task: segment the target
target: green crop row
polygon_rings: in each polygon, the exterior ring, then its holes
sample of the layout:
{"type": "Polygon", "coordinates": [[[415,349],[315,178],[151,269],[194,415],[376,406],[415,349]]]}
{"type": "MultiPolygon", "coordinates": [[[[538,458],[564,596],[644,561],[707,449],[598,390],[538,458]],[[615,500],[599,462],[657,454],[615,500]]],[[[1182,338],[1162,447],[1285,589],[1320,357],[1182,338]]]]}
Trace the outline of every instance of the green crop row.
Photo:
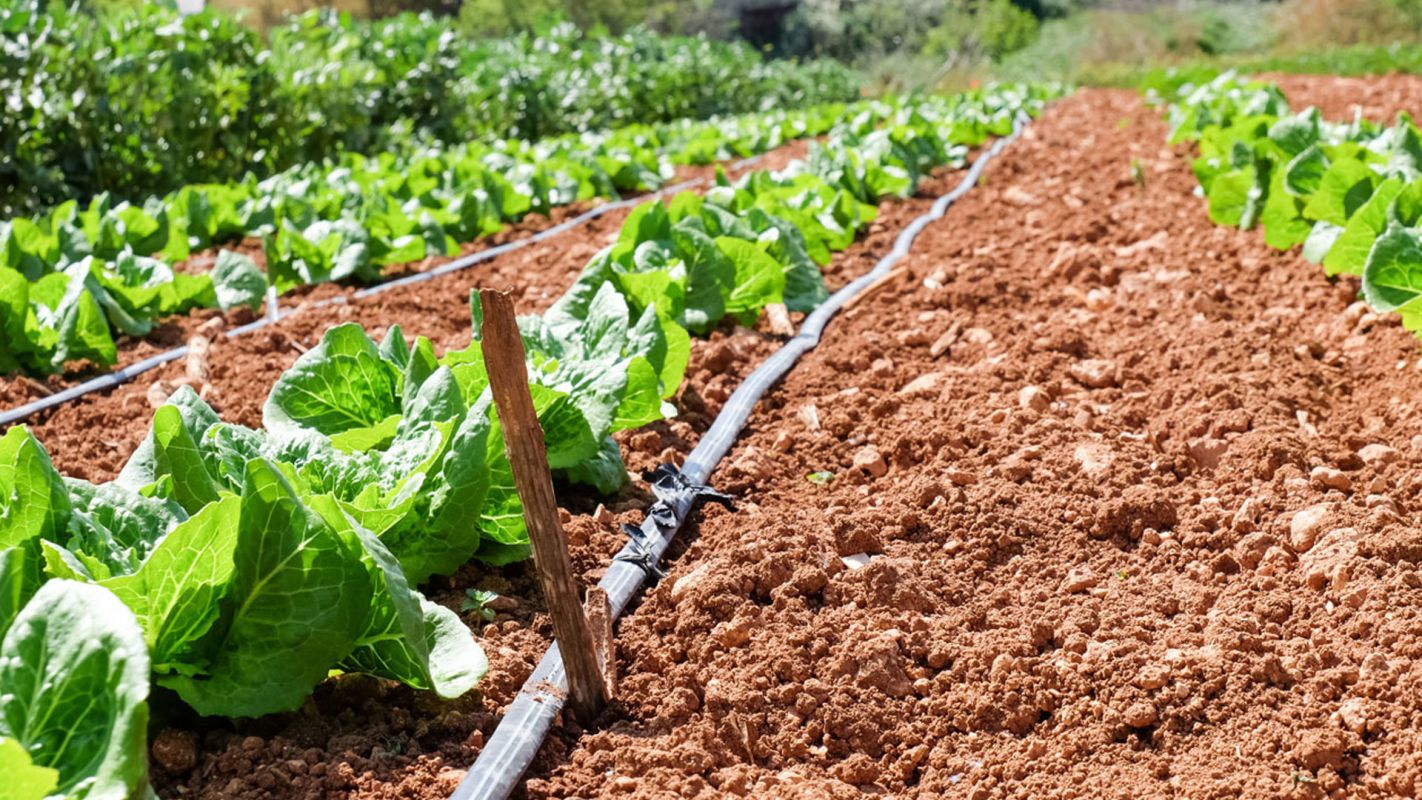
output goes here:
{"type": "Polygon", "coordinates": [[[101,195],[84,207],[71,200],[43,215],[0,222],[0,372],[51,373],[80,358],[102,367],[117,362],[116,335],[143,336],[162,318],[194,308],[258,307],[270,283],[279,293],[298,286],[331,281],[376,282],[388,266],[456,252],[459,243],[479,239],[530,213],[589,199],[656,188],[672,176],[674,164],[699,164],[773,148],[791,139],[823,134],[847,116],[869,115],[875,122],[893,111],[894,104],[863,102],[695,121],[632,126],[609,133],[564,135],[535,143],[517,141],[424,148],[372,157],[349,154],[332,163],[300,165],[261,181],[252,176],[235,183],[191,185],[137,206],[101,195]],[[176,268],[194,253],[252,236],[264,242],[265,270],[245,256],[222,250],[204,272],[176,268]]]}
{"type": "Polygon", "coordinates": [[[0,155],[0,216],[33,213],[72,198],[86,200],[104,192],[132,201],[197,182],[238,180],[250,172],[264,177],[296,164],[324,160],[340,153],[403,150],[420,141],[448,144],[503,138],[539,139],[563,133],[852,100],[859,93],[854,73],[831,61],[806,64],[765,60],[749,46],[635,30],[620,36],[584,35],[566,24],[542,34],[494,40],[470,40],[448,19],[408,14],[369,23],[327,11],[295,16],[263,37],[216,9],[185,16],[161,3],[105,4],[100,11],[64,0],[14,0],[0,6],[0,155]]]}
{"type": "MultiPolygon", "coordinates": [[[[379,343],[357,325],[335,326],[272,385],[259,430],[225,422],[188,388],[155,412],[150,432],[114,482],[98,485],[59,476],[40,443],[22,426],[0,437],[0,686],[0,765],[21,797],[130,797],[143,791],[148,688],[152,680],[202,714],[247,717],[296,708],[331,671],[368,673],[453,698],[476,684],[487,664],[465,623],[414,588],[430,576],[451,573],[471,558],[501,564],[528,556],[527,537],[484,367],[478,302],[472,301],[473,336],[468,347],[437,354],[428,340],[391,328],[379,343]]],[[[820,264],[852,242],[885,197],[909,195],[934,167],[962,164],[968,147],[1009,131],[1017,114],[1038,112],[1052,90],[1003,87],[950,99],[929,99],[895,108],[881,126],[868,111],[844,120],[808,158],[776,173],[759,172],[634,210],[614,243],[590,260],[571,289],[542,315],[519,318],[531,386],[552,469],[564,479],[609,494],[628,479],[613,433],[668,417],[690,355],[690,337],[730,317],[749,323],[771,302],[808,311],[826,295],[820,264]]]]}
{"type": "Polygon", "coordinates": [[[1167,110],[1172,142],[1197,141],[1200,155],[1192,164],[1213,221],[1246,230],[1262,225],[1268,245],[1282,250],[1301,245],[1304,258],[1322,265],[1327,275],[1361,275],[1364,298],[1375,311],[1399,313],[1406,328],[1422,335],[1422,171],[1422,133],[1405,112],[1390,126],[1359,119],[1346,123],[1327,122],[1314,107],[1293,113],[1277,87],[1261,82],[1245,82],[1229,72],[1202,83],[1187,81],[1161,84],[1170,98],[1167,110]]]}

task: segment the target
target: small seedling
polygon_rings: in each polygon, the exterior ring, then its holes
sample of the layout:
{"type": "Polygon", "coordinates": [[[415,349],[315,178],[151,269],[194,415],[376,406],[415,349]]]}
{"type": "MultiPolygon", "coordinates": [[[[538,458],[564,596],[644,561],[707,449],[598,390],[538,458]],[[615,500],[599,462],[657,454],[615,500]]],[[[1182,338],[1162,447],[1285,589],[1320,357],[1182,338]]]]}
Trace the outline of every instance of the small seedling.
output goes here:
{"type": "Polygon", "coordinates": [[[834,477],[834,473],[826,470],[822,470],[810,473],[806,476],[807,480],[814,484],[821,485],[828,483],[834,477]]]}
{"type": "Polygon", "coordinates": [[[489,605],[500,596],[496,592],[471,588],[466,591],[466,597],[461,604],[461,611],[467,613],[472,612],[485,622],[492,622],[497,614],[489,605]]]}
{"type": "Polygon", "coordinates": [[[1140,189],[1144,189],[1146,184],[1146,180],[1144,168],[1142,162],[1137,158],[1132,158],[1130,166],[1132,179],[1140,189]]]}

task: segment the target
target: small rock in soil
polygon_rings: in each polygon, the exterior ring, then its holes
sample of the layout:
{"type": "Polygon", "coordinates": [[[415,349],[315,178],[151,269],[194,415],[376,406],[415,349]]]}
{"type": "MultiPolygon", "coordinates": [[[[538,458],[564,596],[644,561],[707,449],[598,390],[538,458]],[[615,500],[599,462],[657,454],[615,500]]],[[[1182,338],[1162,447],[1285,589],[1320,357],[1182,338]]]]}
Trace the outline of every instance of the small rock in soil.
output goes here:
{"type": "Polygon", "coordinates": [[[1228,444],[1223,440],[1211,438],[1205,438],[1193,441],[1189,445],[1189,450],[1191,457],[1199,468],[1208,471],[1217,468],[1228,450],[1228,444]]]}
{"type": "Polygon", "coordinates": [[[964,486],[976,483],[978,479],[974,473],[958,468],[950,468],[943,473],[947,479],[952,483],[959,486],[964,486]]]}
{"type": "Polygon", "coordinates": [[[1123,721],[1129,726],[1137,728],[1147,727],[1155,723],[1157,719],[1157,712],[1153,705],[1144,701],[1140,701],[1129,706],[1122,715],[1123,721]]]}
{"type": "Polygon", "coordinates": [[[900,394],[910,395],[933,392],[937,387],[938,383],[942,377],[941,373],[934,372],[930,372],[919,376],[898,390],[900,394]]]}
{"type": "Polygon", "coordinates": [[[709,560],[699,565],[687,574],[677,579],[674,583],[671,590],[671,596],[674,601],[679,602],[692,592],[702,583],[713,574],[717,563],[713,560],[709,560]]]}
{"type": "Polygon", "coordinates": [[[807,429],[811,431],[819,431],[821,426],[817,407],[813,404],[807,404],[800,407],[797,412],[798,416],[807,429]]]}
{"type": "Polygon", "coordinates": [[[1370,467],[1376,468],[1393,463],[1399,459],[1400,455],[1396,449],[1384,444],[1374,443],[1365,446],[1358,450],[1359,457],[1370,467]]]}
{"type": "Polygon", "coordinates": [[[1075,567],[1069,571],[1063,583],[1061,588],[1064,593],[1071,594],[1085,591],[1098,585],[1101,579],[1089,567],[1075,567]]]}
{"type": "Polygon", "coordinates": [[[1115,385],[1117,378],[1117,368],[1114,362],[1103,359],[1087,359],[1074,363],[1070,368],[1070,373],[1073,378],[1086,387],[1098,389],[1105,388],[1115,385]]]}
{"type": "Polygon", "coordinates": [[[168,728],[161,731],[155,738],[151,747],[151,751],[154,761],[165,770],[172,773],[186,773],[195,767],[197,756],[197,736],[192,732],[168,728]]]}
{"type": "Polygon", "coordinates": [[[1337,469],[1323,466],[1317,466],[1310,473],[1310,482],[1314,487],[1322,489],[1332,489],[1346,493],[1352,491],[1352,482],[1348,475],[1337,469]]]}
{"type": "Polygon", "coordinates": [[[1096,477],[1108,470],[1114,459],[1114,455],[1109,447],[1101,444],[1091,443],[1084,443],[1076,447],[1073,454],[1075,459],[1080,465],[1083,473],[1090,477],[1096,477]]]}
{"type": "Polygon", "coordinates": [[[862,552],[840,557],[842,562],[848,569],[855,570],[868,566],[872,558],[869,554],[862,552]]]}
{"type": "Polygon", "coordinates": [[[1335,719],[1345,728],[1360,736],[1365,732],[1367,721],[1366,701],[1359,697],[1353,697],[1343,701],[1335,715],[1335,719]]]}
{"type": "Polygon", "coordinates": [[[930,355],[935,358],[941,357],[945,353],[956,343],[960,335],[961,327],[956,323],[930,345],[930,355]]]}
{"type": "Polygon", "coordinates": [[[854,468],[866,472],[871,476],[876,478],[883,477],[888,471],[887,463],[877,449],[872,446],[866,446],[855,453],[852,464],[854,468]]]}
{"type": "Polygon", "coordinates": [[[1330,531],[1321,537],[1313,547],[1298,560],[1306,585],[1315,592],[1328,585],[1334,593],[1342,592],[1351,576],[1352,563],[1358,556],[1358,532],[1352,528],[1341,528],[1330,531]]]}
{"type": "Polygon", "coordinates": [[[1165,664],[1152,664],[1142,669],[1136,681],[1137,685],[1143,689],[1152,690],[1164,687],[1169,681],[1171,671],[1169,666],[1165,664]]]}
{"type": "Polygon", "coordinates": [[[1313,546],[1321,532],[1326,520],[1330,513],[1332,508],[1331,504],[1319,503],[1308,507],[1295,513],[1290,522],[1290,530],[1289,543],[1295,553],[1305,552],[1313,546]]]}
{"type": "Polygon", "coordinates": [[[592,516],[595,521],[603,525],[609,525],[614,522],[614,518],[611,512],[603,504],[599,503],[592,516]]]}
{"type": "Polygon", "coordinates": [[[1018,403],[1021,408],[1042,412],[1047,410],[1050,405],[1050,398],[1044,390],[1033,384],[1020,389],[1018,396],[1018,403]]]}

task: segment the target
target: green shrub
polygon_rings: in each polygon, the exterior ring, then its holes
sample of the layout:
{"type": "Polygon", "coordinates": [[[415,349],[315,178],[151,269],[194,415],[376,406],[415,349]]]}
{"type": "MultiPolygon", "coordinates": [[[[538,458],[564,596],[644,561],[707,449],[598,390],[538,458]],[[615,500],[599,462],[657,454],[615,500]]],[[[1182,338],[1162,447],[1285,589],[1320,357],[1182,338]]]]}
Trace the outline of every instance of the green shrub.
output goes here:
{"type": "Polygon", "coordinates": [[[250,172],[262,177],[299,162],[329,158],[342,151],[373,152],[415,134],[445,143],[505,137],[536,138],[553,134],[851,99],[858,94],[858,80],[851,70],[834,63],[768,62],[747,46],[687,37],[662,37],[640,28],[621,35],[585,35],[569,24],[500,39],[476,40],[461,34],[455,21],[408,13],[372,23],[331,12],[308,12],[270,30],[269,42],[228,15],[212,10],[186,17],[156,4],[106,6],[102,11],[82,11],[55,0],[10,0],[0,11],[0,96],[10,100],[0,105],[0,217],[10,217],[107,191],[117,199],[139,199],[189,183],[236,180],[250,172]]]}

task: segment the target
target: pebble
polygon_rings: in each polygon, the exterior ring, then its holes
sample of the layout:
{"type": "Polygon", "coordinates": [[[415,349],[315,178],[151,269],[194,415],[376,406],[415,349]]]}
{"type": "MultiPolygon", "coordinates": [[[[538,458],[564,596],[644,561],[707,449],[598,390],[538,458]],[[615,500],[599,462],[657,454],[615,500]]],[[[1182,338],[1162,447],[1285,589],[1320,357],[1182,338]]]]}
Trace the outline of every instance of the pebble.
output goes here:
{"type": "Polygon", "coordinates": [[[958,468],[949,468],[944,474],[947,479],[952,483],[959,486],[971,485],[977,482],[977,477],[974,473],[958,468]]]}
{"type": "Polygon", "coordinates": [[[936,359],[946,353],[956,342],[960,334],[960,328],[955,325],[933,342],[930,348],[930,355],[936,359]]]}
{"type": "Polygon", "coordinates": [[[911,395],[930,392],[937,388],[938,383],[942,377],[941,373],[931,372],[919,376],[908,383],[898,390],[899,394],[911,395]]]}
{"type": "Polygon", "coordinates": [[[856,570],[868,565],[872,558],[869,554],[862,552],[840,557],[842,562],[848,568],[852,570],[856,570]]]}
{"type": "Polygon", "coordinates": [[[1018,396],[1018,403],[1021,408],[1042,412],[1046,411],[1050,405],[1050,398],[1044,390],[1033,384],[1020,389],[1018,396]]]}
{"type": "Polygon", "coordinates": [[[1289,544],[1295,553],[1305,552],[1313,546],[1317,539],[1332,508],[1330,504],[1323,503],[1310,506],[1295,513],[1290,522],[1289,544]]]}
{"type": "Polygon", "coordinates": [[[166,728],[155,737],[151,749],[153,759],[165,770],[172,773],[183,773],[191,770],[195,766],[197,758],[196,745],[196,736],[190,732],[166,728]]]}
{"type": "Polygon", "coordinates": [[[963,339],[969,344],[985,346],[993,341],[994,337],[992,333],[986,329],[978,327],[966,329],[963,333],[963,339]]]}
{"type": "Polygon", "coordinates": [[[1110,449],[1104,445],[1091,443],[1085,443],[1077,446],[1074,450],[1074,458],[1080,465],[1083,473],[1091,477],[1097,476],[1108,470],[1114,459],[1114,455],[1110,449]]]}
{"type": "Polygon", "coordinates": [[[1352,566],[1358,555],[1358,531],[1353,528],[1339,528],[1330,531],[1319,539],[1313,548],[1301,558],[1299,565],[1306,585],[1312,590],[1317,591],[1328,585],[1335,595],[1342,592],[1347,586],[1352,574],[1352,566]]]}
{"type": "Polygon", "coordinates": [[[888,466],[883,457],[874,446],[866,446],[853,455],[853,467],[864,471],[876,478],[882,477],[888,472],[888,466]]]}
{"type": "Polygon", "coordinates": [[[1228,443],[1222,440],[1213,438],[1205,438],[1193,441],[1189,445],[1189,452],[1198,467],[1205,470],[1212,470],[1218,467],[1228,449],[1228,443]]]}
{"type": "Polygon", "coordinates": [[[1123,719],[1127,725],[1138,728],[1150,726],[1157,721],[1157,712],[1152,704],[1141,701],[1133,704],[1127,708],[1123,715],[1123,719]]]}
{"type": "Polygon", "coordinates": [[[592,516],[597,523],[604,525],[609,525],[614,522],[614,518],[611,512],[603,504],[599,503],[592,516]]]}
{"type": "Polygon", "coordinates": [[[679,601],[691,592],[700,584],[710,577],[717,564],[713,561],[707,561],[699,565],[689,573],[677,579],[672,586],[671,595],[673,601],[679,601]]]}
{"type": "Polygon", "coordinates": [[[1095,312],[1102,312],[1112,307],[1113,303],[1113,299],[1109,290],[1104,288],[1095,288],[1088,292],[1085,299],[1085,304],[1088,310],[1095,312]]]}
{"type": "Polygon", "coordinates": [[[1369,466],[1375,468],[1393,463],[1399,459],[1400,455],[1397,450],[1385,444],[1375,443],[1364,446],[1358,450],[1359,457],[1369,466]]]}
{"type": "Polygon", "coordinates": [[[806,404],[798,409],[797,414],[800,419],[807,429],[811,431],[816,431],[820,430],[820,421],[817,408],[814,404],[806,404]]]}
{"type": "Polygon", "coordinates": [[[723,646],[730,648],[740,647],[750,643],[750,633],[753,623],[751,619],[742,617],[737,618],[719,625],[713,630],[713,634],[723,646]]]}
{"type": "Polygon", "coordinates": [[[1361,736],[1365,731],[1367,722],[1366,703],[1363,698],[1353,697],[1343,701],[1336,713],[1336,719],[1344,727],[1361,736]]]}
{"type": "Polygon", "coordinates": [[[910,346],[920,346],[930,344],[931,340],[930,335],[922,328],[915,327],[906,331],[901,332],[896,335],[896,339],[901,345],[910,346]]]}
{"type": "Polygon", "coordinates": [[[1246,499],[1239,507],[1232,519],[1231,526],[1236,533],[1246,534],[1254,531],[1257,525],[1255,499],[1251,497],[1246,499]]]}
{"type": "Polygon", "coordinates": [[[1352,481],[1347,475],[1338,469],[1324,466],[1317,466],[1310,471],[1310,482],[1315,488],[1326,489],[1334,489],[1346,493],[1352,491],[1352,481]]]}
{"type": "Polygon", "coordinates": [[[1071,594],[1085,591],[1096,586],[1100,581],[1100,577],[1087,567],[1074,567],[1068,573],[1062,585],[1061,589],[1064,593],[1071,594]]]}
{"type": "Polygon", "coordinates": [[[1103,359],[1087,359],[1074,363],[1070,368],[1070,373],[1073,378],[1085,386],[1098,389],[1105,388],[1115,385],[1117,368],[1114,362],[1103,359]]]}
{"type": "Polygon", "coordinates": [[[1148,690],[1163,688],[1169,681],[1171,671],[1169,666],[1165,664],[1154,664],[1144,667],[1139,674],[1136,682],[1139,687],[1148,690]]]}

